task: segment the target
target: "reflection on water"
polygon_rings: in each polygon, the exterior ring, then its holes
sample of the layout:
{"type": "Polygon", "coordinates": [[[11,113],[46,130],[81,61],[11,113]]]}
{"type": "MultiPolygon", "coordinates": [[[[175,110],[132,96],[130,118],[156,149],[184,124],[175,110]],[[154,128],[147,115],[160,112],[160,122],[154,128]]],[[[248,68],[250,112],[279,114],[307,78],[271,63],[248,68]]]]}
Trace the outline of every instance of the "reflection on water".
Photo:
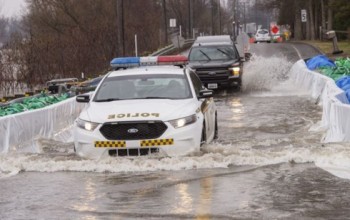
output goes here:
{"type": "Polygon", "coordinates": [[[176,192],[179,194],[177,195],[179,202],[178,200],[175,204],[174,211],[176,214],[182,214],[190,212],[193,208],[193,200],[190,193],[188,191],[188,184],[184,183],[182,184],[178,184],[176,187],[176,192]]]}
{"type": "MultiPolygon", "coordinates": [[[[74,204],[73,205],[72,209],[81,212],[91,211],[90,212],[96,211],[96,207],[92,205],[96,199],[96,187],[95,183],[90,180],[92,179],[89,179],[85,181],[85,194],[78,200],[80,201],[74,204]]],[[[90,217],[88,216],[84,218],[90,220],[90,219],[94,220],[96,218],[92,216],[90,217]]]]}
{"type": "Polygon", "coordinates": [[[212,213],[211,206],[212,208],[213,196],[213,179],[211,178],[205,178],[200,180],[200,195],[197,210],[197,215],[196,219],[199,220],[207,220],[211,219],[210,214],[212,213]]]}

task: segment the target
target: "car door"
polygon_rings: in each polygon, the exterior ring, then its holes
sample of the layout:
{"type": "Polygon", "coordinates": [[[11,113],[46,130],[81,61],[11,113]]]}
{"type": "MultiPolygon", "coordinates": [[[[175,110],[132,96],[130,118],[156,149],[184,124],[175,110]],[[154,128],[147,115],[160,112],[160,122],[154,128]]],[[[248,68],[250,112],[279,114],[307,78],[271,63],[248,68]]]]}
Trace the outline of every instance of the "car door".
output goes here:
{"type": "MultiPolygon", "coordinates": [[[[206,130],[206,140],[210,141],[214,138],[215,132],[214,134],[215,128],[215,110],[216,112],[215,104],[213,98],[200,99],[198,98],[198,100],[200,103],[201,110],[203,114],[205,122],[206,130]]],[[[190,70],[189,74],[197,97],[200,97],[199,96],[199,92],[204,89],[206,89],[203,85],[197,74],[190,70]]]]}

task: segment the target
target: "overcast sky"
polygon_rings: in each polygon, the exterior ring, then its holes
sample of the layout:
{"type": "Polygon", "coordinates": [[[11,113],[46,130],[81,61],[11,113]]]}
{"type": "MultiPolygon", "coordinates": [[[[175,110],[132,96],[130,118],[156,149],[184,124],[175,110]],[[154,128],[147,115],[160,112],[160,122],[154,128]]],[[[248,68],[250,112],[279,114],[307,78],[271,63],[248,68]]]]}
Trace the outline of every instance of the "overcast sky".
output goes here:
{"type": "Polygon", "coordinates": [[[9,17],[16,16],[20,16],[22,11],[21,11],[25,6],[25,0],[0,0],[0,10],[1,8],[0,15],[2,16],[9,17]]]}

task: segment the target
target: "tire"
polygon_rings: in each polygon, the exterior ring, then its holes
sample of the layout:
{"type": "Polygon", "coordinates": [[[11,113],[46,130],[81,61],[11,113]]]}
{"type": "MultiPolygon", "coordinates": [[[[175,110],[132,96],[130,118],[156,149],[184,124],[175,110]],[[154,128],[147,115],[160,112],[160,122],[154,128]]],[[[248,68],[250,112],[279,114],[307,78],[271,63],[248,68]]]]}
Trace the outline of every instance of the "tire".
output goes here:
{"type": "Polygon", "coordinates": [[[218,139],[218,129],[217,116],[217,112],[215,115],[215,121],[214,136],[214,140],[218,139]]]}
{"type": "Polygon", "coordinates": [[[205,120],[203,123],[202,133],[201,137],[200,146],[202,146],[206,141],[206,131],[205,120]]]}
{"type": "Polygon", "coordinates": [[[241,77],[238,81],[237,87],[241,88],[242,84],[242,81],[241,77]]]}

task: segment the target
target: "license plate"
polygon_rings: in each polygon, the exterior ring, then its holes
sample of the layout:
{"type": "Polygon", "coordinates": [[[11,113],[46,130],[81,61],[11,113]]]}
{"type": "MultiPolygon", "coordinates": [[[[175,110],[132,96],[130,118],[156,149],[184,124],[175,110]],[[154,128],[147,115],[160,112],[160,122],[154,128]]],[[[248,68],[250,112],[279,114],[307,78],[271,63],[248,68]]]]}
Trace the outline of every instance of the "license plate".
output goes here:
{"type": "Polygon", "coordinates": [[[218,84],[216,83],[209,83],[208,85],[208,89],[217,89],[218,88],[218,84]]]}

